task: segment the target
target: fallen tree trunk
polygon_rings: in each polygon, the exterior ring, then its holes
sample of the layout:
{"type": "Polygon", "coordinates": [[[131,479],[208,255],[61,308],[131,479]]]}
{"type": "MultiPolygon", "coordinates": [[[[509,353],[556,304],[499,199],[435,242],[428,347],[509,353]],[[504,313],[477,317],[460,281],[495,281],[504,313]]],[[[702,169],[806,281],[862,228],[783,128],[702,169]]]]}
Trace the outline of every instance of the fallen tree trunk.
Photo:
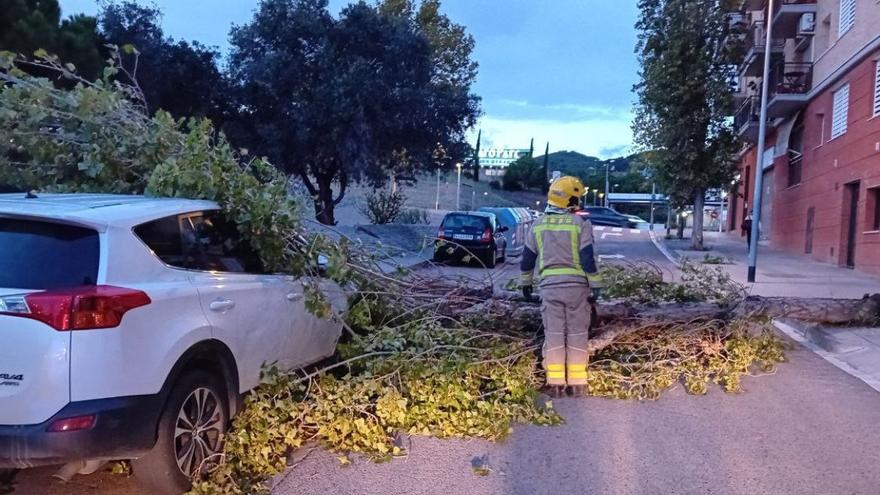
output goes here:
{"type": "MultiPolygon", "coordinates": [[[[686,303],[671,303],[655,305],[642,305],[623,302],[598,303],[597,308],[599,322],[590,341],[589,350],[594,351],[604,348],[621,336],[637,332],[647,327],[670,326],[709,320],[730,320],[738,317],[761,316],[772,318],[786,317],[813,323],[839,325],[877,324],[880,320],[880,293],[858,299],[827,299],[749,296],[736,305],[726,306],[706,302],[686,303]]],[[[541,325],[540,303],[535,300],[527,301],[509,291],[500,296],[468,308],[465,313],[479,314],[488,312],[506,318],[530,321],[538,329],[541,325]]]]}
{"type": "MultiPolygon", "coordinates": [[[[773,318],[786,317],[819,324],[869,324],[877,322],[880,317],[880,293],[858,299],[841,299],[749,296],[737,304],[724,307],[708,302],[682,303],[671,303],[655,305],[642,305],[623,302],[598,303],[597,308],[600,325],[605,325],[622,320],[639,320],[644,322],[667,323],[685,322],[704,319],[728,319],[750,315],[761,315],[773,318]]],[[[510,292],[507,296],[494,299],[483,303],[497,307],[509,306],[514,315],[540,317],[540,305],[538,301],[526,301],[510,292]]],[[[468,312],[479,311],[481,305],[469,308],[468,312]]]]}

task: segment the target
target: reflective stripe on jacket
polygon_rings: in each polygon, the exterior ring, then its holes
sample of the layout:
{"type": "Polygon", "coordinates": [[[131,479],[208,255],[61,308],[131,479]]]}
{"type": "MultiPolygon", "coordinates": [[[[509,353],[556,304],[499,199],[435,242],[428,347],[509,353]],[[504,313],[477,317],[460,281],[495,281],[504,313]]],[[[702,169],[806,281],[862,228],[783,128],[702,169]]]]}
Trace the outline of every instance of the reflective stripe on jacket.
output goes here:
{"type": "Polygon", "coordinates": [[[536,267],[542,286],[568,284],[587,284],[587,274],[597,273],[593,240],[592,226],[589,221],[574,214],[549,214],[542,217],[536,222],[527,237],[521,264],[523,285],[531,285],[536,267]]]}

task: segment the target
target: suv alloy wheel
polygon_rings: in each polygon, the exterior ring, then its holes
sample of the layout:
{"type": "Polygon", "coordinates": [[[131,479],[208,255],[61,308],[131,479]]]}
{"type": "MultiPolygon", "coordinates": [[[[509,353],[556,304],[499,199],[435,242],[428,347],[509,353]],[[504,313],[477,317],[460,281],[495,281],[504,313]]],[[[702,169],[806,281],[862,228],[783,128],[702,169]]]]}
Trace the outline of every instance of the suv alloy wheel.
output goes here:
{"type": "Polygon", "coordinates": [[[134,474],[138,482],[159,493],[176,494],[189,490],[192,478],[205,474],[219,459],[223,445],[223,438],[229,423],[228,405],[224,388],[214,376],[204,371],[193,371],[181,377],[168,398],[159,423],[157,442],[151,451],[139,459],[133,461],[134,474]]]}

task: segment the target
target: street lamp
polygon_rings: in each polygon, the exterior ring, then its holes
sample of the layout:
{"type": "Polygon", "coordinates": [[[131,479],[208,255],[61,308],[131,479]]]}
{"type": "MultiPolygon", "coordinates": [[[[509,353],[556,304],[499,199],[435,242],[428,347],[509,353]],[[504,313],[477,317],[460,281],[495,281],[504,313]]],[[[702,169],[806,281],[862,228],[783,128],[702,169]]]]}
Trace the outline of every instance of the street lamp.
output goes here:
{"type": "Polygon", "coordinates": [[[460,199],[461,177],[462,163],[456,163],[457,173],[457,178],[456,201],[456,210],[460,212],[460,199]]]}
{"type": "MultiPolygon", "coordinates": [[[[609,191],[609,178],[610,162],[606,162],[605,181],[605,191],[609,191]]],[[[607,198],[606,197],[606,202],[602,205],[607,207],[608,206],[607,202],[607,198]]]]}
{"type": "MultiPolygon", "coordinates": [[[[764,162],[766,135],[769,82],[773,22],[772,17],[764,22],[766,31],[762,83],[759,128],[754,189],[754,202],[752,212],[751,236],[749,249],[747,281],[751,283],[755,283],[758,241],[762,202],[764,162]]],[[[774,12],[774,0],[768,0],[767,12],[774,12]]]]}
{"type": "Polygon", "coordinates": [[[437,168],[436,187],[435,210],[439,210],[440,188],[440,170],[441,169],[437,168]]]}

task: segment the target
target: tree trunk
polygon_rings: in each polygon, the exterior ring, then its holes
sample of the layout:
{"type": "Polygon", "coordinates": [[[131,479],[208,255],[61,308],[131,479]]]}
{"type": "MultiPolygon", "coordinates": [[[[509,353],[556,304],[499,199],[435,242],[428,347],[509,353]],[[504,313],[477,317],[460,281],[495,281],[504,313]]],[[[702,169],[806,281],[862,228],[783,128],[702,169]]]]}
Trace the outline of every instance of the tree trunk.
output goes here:
{"type": "Polygon", "coordinates": [[[319,222],[325,225],[336,225],[334,213],[335,203],[333,199],[332,182],[332,176],[326,175],[317,178],[318,188],[317,193],[314,197],[314,203],[316,218],[319,222]]]}
{"type": "Polygon", "coordinates": [[[677,239],[683,239],[684,235],[684,229],[686,222],[686,218],[682,214],[683,211],[680,208],[677,212],[676,220],[677,232],[677,239]]]}
{"type": "Polygon", "coordinates": [[[703,212],[705,197],[705,190],[702,188],[697,188],[695,192],[693,212],[693,224],[691,241],[691,250],[700,251],[704,250],[703,235],[703,212]]]}
{"type": "MultiPolygon", "coordinates": [[[[656,305],[642,305],[626,303],[601,303],[597,304],[598,328],[590,337],[589,351],[595,351],[607,346],[619,337],[652,326],[682,325],[700,321],[717,320],[728,320],[738,317],[762,315],[773,318],[791,318],[815,324],[852,325],[872,325],[880,321],[880,293],[858,299],[842,299],[767,297],[751,296],[732,307],[721,307],[713,303],[675,303],[656,305]]],[[[536,328],[541,328],[542,322],[540,304],[536,301],[524,301],[511,291],[503,291],[500,297],[491,299],[481,304],[471,305],[463,309],[462,313],[491,314],[508,321],[526,321],[536,328]]]]}

